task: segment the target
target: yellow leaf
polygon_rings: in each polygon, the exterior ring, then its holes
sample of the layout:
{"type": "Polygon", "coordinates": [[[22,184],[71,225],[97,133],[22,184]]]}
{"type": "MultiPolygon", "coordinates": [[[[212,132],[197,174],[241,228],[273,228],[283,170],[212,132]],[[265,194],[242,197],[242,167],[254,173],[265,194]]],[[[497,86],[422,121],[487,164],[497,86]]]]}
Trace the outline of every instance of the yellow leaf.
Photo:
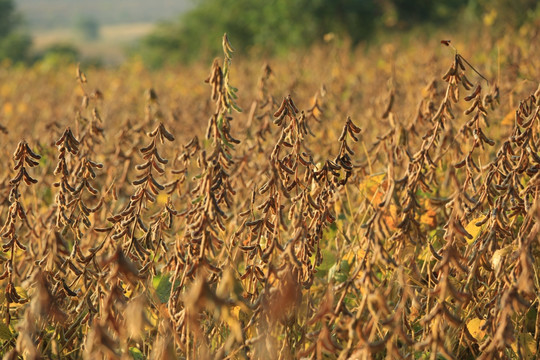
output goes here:
{"type": "Polygon", "coordinates": [[[348,264],[351,265],[356,261],[363,258],[365,255],[365,250],[360,248],[361,249],[355,250],[351,250],[346,253],[342,258],[343,261],[347,261],[348,264]]]}
{"type": "Polygon", "coordinates": [[[364,191],[371,190],[373,191],[375,189],[380,185],[383,183],[385,176],[386,178],[386,173],[382,173],[374,175],[365,178],[360,184],[360,189],[364,191]]]}
{"type": "Polygon", "coordinates": [[[478,318],[473,318],[467,322],[467,328],[470,334],[478,341],[482,341],[485,335],[485,331],[482,330],[481,327],[485,321],[478,318]]]}
{"type": "Polygon", "coordinates": [[[420,223],[425,225],[431,228],[436,228],[437,224],[436,218],[437,214],[435,210],[431,207],[430,206],[428,201],[423,202],[426,206],[426,210],[420,217],[420,223]]]}
{"type": "Polygon", "coordinates": [[[167,204],[169,195],[165,193],[160,193],[157,197],[157,203],[161,205],[165,205],[167,204]]]}
{"type": "Polygon", "coordinates": [[[378,191],[379,187],[384,187],[384,180],[386,176],[386,173],[381,173],[364,178],[362,182],[359,185],[360,194],[373,203],[376,203],[382,200],[383,192],[384,188],[378,191]]]}
{"type": "Polygon", "coordinates": [[[233,306],[231,310],[231,315],[237,320],[241,319],[240,318],[240,310],[241,310],[240,306],[233,306]]]}
{"type": "Polygon", "coordinates": [[[490,12],[485,14],[483,18],[483,22],[486,27],[491,27],[495,21],[498,15],[497,11],[494,9],[493,8],[490,12]]]}
{"type": "Polygon", "coordinates": [[[17,293],[23,300],[28,300],[28,295],[25,289],[19,286],[16,286],[15,289],[17,293]]]}
{"type": "Polygon", "coordinates": [[[472,235],[472,238],[466,238],[467,242],[470,244],[477,240],[477,239],[482,232],[486,225],[486,223],[482,224],[481,226],[477,226],[476,223],[485,218],[482,216],[472,220],[465,228],[465,229],[468,233],[472,235]]]}
{"type": "Polygon", "coordinates": [[[511,346],[515,353],[518,354],[518,341],[520,346],[521,354],[523,360],[531,360],[535,358],[537,351],[536,347],[536,343],[533,337],[530,333],[526,332],[527,333],[522,333],[517,336],[517,340],[511,346]]]}
{"type": "Polygon", "coordinates": [[[242,327],[239,321],[239,311],[241,307],[237,306],[231,310],[228,306],[223,306],[221,309],[220,314],[223,320],[228,324],[230,329],[232,333],[235,337],[237,341],[242,341],[242,327]],[[235,308],[238,308],[238,311],[235,311],[235,308]]]}
{"type": "Polygon", "coordinates": [[[122,285],[121,286],[124,291],[124,295],[128,298],[130,298],[132,294],[133,290],[133,286],[126,284],[122,283],[122,285]]]}
{"type": "Polygon", "coordinates": [[[511,110],[503,119],[501,122],[501,125],[506,125],[513,126],[515,122],[515,111],[513,110],[511,110]]]}
{"type": "Polygon", "coordinates": [[[318,99],[316,96],[312,96],[310,100],[310,104],[313,109],[313,116],[316,116],[314,117],[319,118],[322,114],[323,113],[319,110],[318,104],[318,99]]]}
{"type": "Polygon", "coordinates": [[[395,230],[399,222],[398,219],[398,210],[396,205],[392,204],[390,204],[388,208],[389,210],[389,215],[385,216],[384,219],[386,223],[386,224],[391,230],[395,230]]]}

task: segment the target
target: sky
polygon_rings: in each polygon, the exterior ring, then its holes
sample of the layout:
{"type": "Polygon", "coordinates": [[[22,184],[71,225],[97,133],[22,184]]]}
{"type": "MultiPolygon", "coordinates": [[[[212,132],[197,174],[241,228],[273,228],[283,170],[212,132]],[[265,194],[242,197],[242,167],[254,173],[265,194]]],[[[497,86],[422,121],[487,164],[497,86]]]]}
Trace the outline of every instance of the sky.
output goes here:
{"type": "Polygon", "coordinates": [[[16,7],[23,16],[30,29],[46,29],[70,27],[79,17],[88,17],[96,19],[103,25],[126,23],[148,23],[175,18],[181,13],[195,6],[195,0],[79,0],[15,0],[16,7]]]}

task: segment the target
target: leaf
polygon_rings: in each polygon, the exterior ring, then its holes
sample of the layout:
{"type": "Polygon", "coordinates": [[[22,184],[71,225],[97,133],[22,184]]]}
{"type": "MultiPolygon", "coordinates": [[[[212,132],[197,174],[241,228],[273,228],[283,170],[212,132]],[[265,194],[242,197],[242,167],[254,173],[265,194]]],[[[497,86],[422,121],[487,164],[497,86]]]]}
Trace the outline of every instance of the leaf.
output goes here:
{"type": "Polygon", "coordinates": [[[19,286],[16,286],[15,288],[17,292],[22,299],[24,300],[28,300],[28,295],[25,289],[19,286]]]}
{"type": "Polygon", "coordinates": [[[362,194],[366,196],[368,196],[372,195],[376,191],[378,187],[382,185],[386,176],[386,173],[379,173],[381,174],[372,175],[368,177],[367,177],[359,184],[359,188],[362,194]]]}
{"type": "Polygon", "coordinates": [[[516,250],[514,246],[510,244],[502,248],[495,251],[491,259],[491,265],[492,265],[494,269],[498,270],[502,263],[502,260],[514,250],[516,250]]]}
{"type": "Polygon", "coordinates": [[[165,193],[164,193],[157,195],[157,203],[161,205],[166,205],[168,201],[169,195],[165,193]]]}
{"type": "Polygon", "coordinates": [[[482,226],[477,226],[476,223],[484,219],[484,216],[481,216],[469,222],[469,223],[465,228],[465,229],[468,233],[472,235],[472,238],[466,238],[467,243],[470,244],[474,243],[478,238],[482,232],[485,227],[487,222],[481,225],[482,226]]]}
{"type": "Polygon", "coordinates": [[[347,260],[342,260],[339,269],[334,275],[335,280],[339,283],[341,283],[347,281],[349,276],[350,270],[350,266],[347,260]]]}
{"type": "Polygon", "coordinates": [[[515,110],[510,110],[512,111],[508,112],[501,122],[501,125],[506,125],[513,126],[515,123],[515,110]]]}
{"type": "Polygon", "coordinates": [[[240,314],[239,306],[237,306],[231,310],[228,306],[223,306],[220,313],[222,318],[228,325],[232,333],[235,337],[237,341],[242,342],[242,326],[239,320],[239,312],[240,314]],[[235,310],[236,307],[239,310],[235,310]]]}
{"type": "Polygon", "coordinates": [[[485,335],[485,331],[481,330],[481,327],[485,321],[478,318],[473,318],[467,322],[467,328],[470,334],[478,341],[482,341],[485,335]]]}
{"type": "Polygon", "coordinates": [[[200,196],[196,198],[191,201],[192,204],[194,205],[198,203],[202,200],[204,199],[202,198],[204,197],[200,196]]]}
{"type": "Polygon", "coordinates": [[[328,271],[328,280],[330,281],[335,278],[335,276],[337,268],[337,264],[333,264],[329,270],[328,271]]]}
{"type": "Polygon", "coordinates": [[[231,104],[232,108],[238,112],[242,112],[243,111],[238,105],[233,102],[231,104]]]}
{"type": "Polygon", "coordinates": [[[328,273],[332,267],[336,265],[336,258],[335,254],[328,250],[323,250],[323,259],[321,264],[317,267],[317,271],[316,276],[320,278],[324,278],[328,273]]]}
{"type": "Polygon", "coordinates": [[[328,250],[323,250],[323,258],[322,262],[317,269],[319,271],[328,271],[332,266],[336,264],[336,257],[334,253],[328,250]]]}
{"type": "Polygon", "coordinates": [[[130,347],[129,350],[130,354],[134,360],[144,360],[145,358],[144,354],[137,348],[135,347],[130,347]]]}
{"type": "Polygon", "coordinates": [[[364,249],[360,248],[360,249],[348,251],[342,258],[342,269],[343,267],[343,262],[347,262],[347,265],[350,270],[350,268],[355,262],[360,260],[364,258],[366,253],[364,249]]]}
{"type": "Polygon", "coordinates": [[[422,200],[422,204],[425,208],[425,210],[421,216],[420,217],[420,223],[425,225],[429,227],[427,228],[433,229],[437,227],[437,210],[427,198],[422,200]]]}
{"type": "Polygon", "coordinates": [[[533,337],[530,333],[527,332],[517,335],[517,341],[513,342],[511,346],[514,352],[518,355],[518,342],[520,346],[521,354],[523,360],[530,360],[535,359],[537,350],[536,347],[536,343],[533,337]]]}
{"type": "Polygon", "coordinates": [[[240,320],[240,315],[241,307],[236,305],[237,306],[233,306],[231,310],[231,314],[236,320],[240,320]]]}
{"type": "Polygon", "coordinates": [[[9,340],[12,338],[12,334],[9,328],[4,322],[0,322],[0,339],[5,340],[9,340]]]}
{"type": "Polygon", "coordinates": [[[172,285],[170,281],[170,274],[167,274],[163,275],[159,275],[154,277],[153,280],[153,285],[158,297],[161,302],[162,303],[166,303],[169,299],[171,289],[172,285]]]}

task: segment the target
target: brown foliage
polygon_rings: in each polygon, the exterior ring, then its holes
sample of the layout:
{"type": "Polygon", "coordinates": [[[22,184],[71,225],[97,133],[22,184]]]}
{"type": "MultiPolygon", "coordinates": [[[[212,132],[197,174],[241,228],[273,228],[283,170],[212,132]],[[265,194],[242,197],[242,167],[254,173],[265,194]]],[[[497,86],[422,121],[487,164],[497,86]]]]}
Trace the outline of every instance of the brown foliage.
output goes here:
{"type": "MultiPolygon", "coordinates": [[[[247,113],[243,115],[230,77],[246,84],[253,78],[251,64],[232,68],[232,48],[226,35],[223,39],[224,59],[213,61],[207,81],[209,100],[201,100],[202,91],[195,86],[170,87],[183,93],[187,101],[178,105],[149,86],[142,100],[128,92],[127,99],[115,99],[114,92],[88,90],[90,79],[77,67],[76,101],[68,127],[50,117],[35,124],[44,131],[38,138],[29,129],[4,122],[6,144],[15,146],[11,137],[27,132],[29,140],[16,144],[13,169],[4,166],[0,174],[0,215],[3,241],[0,339],[5,358],[215,358],[401,358],[438,357],[468,359],[531,358],[540,341],[540,315],[538,311],[540,128],[540,85],[507,94],[513,79],[505,77],[501,85],[489,80],[456,50],[442,79],[411,78],[404,70],[381,71],[374,77],[354,64],[336,48],[317,50],[301,64],[311,77],[309,81],[286,68],[264,64],[247,113]],[[319,78],[314,64],[330,59],[335,69],[319,78]],[[512,105],[515,122],[507,127],[497,123],[512,105]],[[370,97],[359,89],[364,81],[374,86],[370,97]],[[388,89],[379,89],[382,75],[390,79],[388,89]],[[521,102],[514,104],[513,95],[526,92],[521,102]],[[418,104],[408,117],[406,109],[413,102],[418,104]]],[[[37,114],[41,105],[24,104],[37,114]]],[[[410,57],[406,66],[415,66],[416,57],[410,57]]]]}

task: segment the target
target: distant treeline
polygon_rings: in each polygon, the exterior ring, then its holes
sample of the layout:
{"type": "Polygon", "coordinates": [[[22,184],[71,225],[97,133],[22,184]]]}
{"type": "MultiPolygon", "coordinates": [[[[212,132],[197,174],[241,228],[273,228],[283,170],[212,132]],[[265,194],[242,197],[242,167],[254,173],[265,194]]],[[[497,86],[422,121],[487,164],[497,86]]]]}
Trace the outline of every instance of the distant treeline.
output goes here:
{"type": "Polygon", "coordinates": [[[529,19],[538,18],[539,8],[536,0],[383,0],[201,0],[196,8],[180,17],[178,21],[160,24],[153,33],[142,40],[138,51],[149,66],[160,66],[167,63],[188,62],[204,56],[213,56],[220,50],[215,41],[226,31],[237,48],[243,52],[255,52],[261,54],[277,54],[288,51],[292,48],[304,47],[333,36],[346,37],[356,44],[382,32],[405,31],[417,26],[453,26],[468,24],[483,23],[486,16],[490,16],[493,27],[502,32],[509,27],[516,28],[529,19]]]}
{"type": "MultiPolygon", "coordinates": [[[[154,68],[168,64],[185,63],[215,56],[219,51],[218,41],[223,33],[228,33],[236,48],[243,54],[266,55],[280,55],[295,49],[301,49],[323,41],[347,39],[354,46],[365,41],[377,41],[379,35],[403,34],[411,30],[425,28],[428,35],[432,29],[445,29],[469,31],[475,27],[488,26],[493,36],[517,29],[525,23],[540,24],[540,4],[534,0],[305,0],[200,0],[194,2],[195,7],[172,21],[158,24],[153,32],[141,40],[131,51],[135,55],[140,56],[147,65],[154,68]]],[[[14,62],[33,62],[51,54],[72,61],[73,57],[78,58],[76,45],[53,46],[47,53],[29,55],[32,42],[28,33],[21,29],[21,18],[15,8],[14,0],[0,0],[0,60],[9,59],[14,62]]]]}

